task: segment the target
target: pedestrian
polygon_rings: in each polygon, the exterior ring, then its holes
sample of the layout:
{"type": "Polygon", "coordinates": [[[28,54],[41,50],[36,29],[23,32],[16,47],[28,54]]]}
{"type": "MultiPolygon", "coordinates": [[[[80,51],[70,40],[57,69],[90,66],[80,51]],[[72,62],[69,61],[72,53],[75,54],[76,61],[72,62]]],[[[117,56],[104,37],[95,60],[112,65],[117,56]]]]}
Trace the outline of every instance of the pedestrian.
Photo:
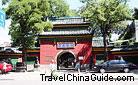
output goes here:
{"type": "Polygon", "coordinates": [[[54,59],[53,58],[50,65],[51,69],[51,74],[49,74],[53,77],[57,77],[58,75],[58,73],[56,71],[56,67],[54,59]]]}
{"type": "Polygon", "coordinates": [[[52,58],[50,66],[51,74],[55,71],[55,63],[54,65],[55,62],[52,58]]]}
{"type": "Polygon", "coordinates": [[[76,69],[79,73],[80,71],[80,66],[81,68],[80,61],[77,61],[75,67],[75,71],[76,69]]]}

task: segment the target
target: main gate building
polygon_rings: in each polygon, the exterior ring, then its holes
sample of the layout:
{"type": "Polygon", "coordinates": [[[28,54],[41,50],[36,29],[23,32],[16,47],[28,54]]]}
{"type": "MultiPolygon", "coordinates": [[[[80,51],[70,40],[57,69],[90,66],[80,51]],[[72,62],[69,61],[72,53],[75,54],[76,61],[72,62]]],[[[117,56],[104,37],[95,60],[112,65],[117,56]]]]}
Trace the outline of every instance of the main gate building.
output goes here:
{"type": "Polygon", "coordinates": [[[53,27],[52,31],[46,31],[39,35],[40,43],[40,64],[47,64],[54,63],[56,64],[58,68],[70,68],[74,67],[73,62],[75,61],[79,61],[83,64],[89,63],[89,59],[92,54],[92,40],[91,31],[89,28],[90,23],[85,21],[84,19],[79,17],[77,18],[65,18],[65,17],[63,18],[53,19],[52,24],[53,22],[53,27]]]}

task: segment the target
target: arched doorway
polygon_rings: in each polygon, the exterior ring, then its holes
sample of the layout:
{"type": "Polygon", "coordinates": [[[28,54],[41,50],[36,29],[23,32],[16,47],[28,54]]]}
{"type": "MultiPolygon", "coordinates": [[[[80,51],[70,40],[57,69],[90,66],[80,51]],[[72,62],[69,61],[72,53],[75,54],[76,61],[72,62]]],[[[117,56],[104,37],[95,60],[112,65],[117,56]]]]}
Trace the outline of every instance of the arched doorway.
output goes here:
{"type": "Polygon", "coordinates": [[[75,62],[74,64],[75,57],[72,53],[68,52],[63,52],[65,53],[60,53],[58,57],[57,58],[57,68],[58,70],[67,69],[73,69],[75,66],[75,62]]]}

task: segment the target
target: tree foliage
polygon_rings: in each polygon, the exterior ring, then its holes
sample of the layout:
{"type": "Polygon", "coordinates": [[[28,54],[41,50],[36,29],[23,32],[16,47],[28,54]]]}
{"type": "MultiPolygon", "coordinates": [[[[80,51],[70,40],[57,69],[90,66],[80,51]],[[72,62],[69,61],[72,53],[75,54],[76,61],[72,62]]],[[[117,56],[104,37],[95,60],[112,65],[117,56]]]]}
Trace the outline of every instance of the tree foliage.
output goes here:
{"type": "Polygon", "coordinates": [[[2,0],[2,4],[4,5],[11,0],[2,0]]]}
{"type": "MultiPolygon", "coordinates": [[[[34,45],[35,34],[38,34],[45,28],[45,24],[48,22],[45,22],[41,19],[43,18],[42,14],[46,11],[47,11],[47,9],[44,11],[40,11],[40,6],[39,8],[38,2],[36,2],[32,0],[33,1],[29,0],[31,1],[25,0],[13,0],[9,6],[9,7],[6,12],[7,16],[8,14],[12,20],[12,24],[11,25],[9,34],[11,35],[13,43],[16,46],[29,48],[33,46],[31,45],[34,45]]],[[[48,8],[46,4],[45,8],[48,8]]],[[[42,4],[44,4],[43,2],[42,4]]]]}
{"type": "Polygon", "coordinates": [[[82,11],[82,15],[90,19],[91,22],[95,22],[97,25],[101,27],[101,24],[105,29],[105,25],[111,26],[112,25],[115,23],[117,23],[126,19],[130,18],[131,12],[130,14],[130,9],[128,7],[126,3],[126,0],[87,0],[86,5],[83,9],[82,11]]]}
{"type": "Polygon", "coordinates": [[[68,16],[69,6],[62,0],[50,0],[48,1],[50,5],[50,10],[52,11],[49,12],[49,16],[58,16],[56,17],[64,16],[68,16]]]}
{"type": "Polygon", "coordinates": [[[9,34],[11,35],[14,47],[15,46],[24,47],[28,48],[33,47],[35,40],[36,35],[40,33],[44,30],[50,30],[52,28],[52,24],[50,22],[46,22],[45,16],[54,16],[58,17],[65,16],[69,16],[69,12],[68,14],[69,9],[68,5],[62,0],[12,0],[12,1],[9,6],[6,12],[7,15],[12,19],[12,23],[11,25],[9,34]]]}
{"type": "MultiPolygon", "coordinates": [[[[68,13],[69,8],[67,4],[62,0],[12,0],[9,6],[6,10],[6,14],[12,19],[12,21],[9,33],[11,36],[13,42],[13,46],[17,46],[21,48],[22,48],[24,58],[25,58],[26,54],[26,49],[34,47],[36,39],[36,36],[43,31],[52,29],[53,26],[51,22],[50,22],[44,17],[49,16],[54,16],[59,17],[66,16],[70,15],[68,13]]],[[[26,59],[22,59],[24,60],[26,59]]]]}
{"type": "MultiPolygon", "coordinates": [[[[131,18],[131,14],[130,10],[127,5],[127,0],[82,0],[82,2],[86,4],[81,10],[81,12],[82,16],[86,17],[91,21],[92,25],[93,26],[99,28],[100,28],[103,38],[105,51],[105,54],[107,50],[106,46],[107,48],[107,41],[106,39],[107,37],[110,33],[113,28],[114,27],[118,25],[116,24],[121,22],[119,21],[125,21],[123,20],[129,19],[131,18]]],[[[105,55],[106,57],[106,54],[105,55]]]]}
{"type": "Polygon", "coordinates": [[[138,8],[135,8],[134,10],[134,14],[133,15],[135,19],[138,19],[138,8]]]}

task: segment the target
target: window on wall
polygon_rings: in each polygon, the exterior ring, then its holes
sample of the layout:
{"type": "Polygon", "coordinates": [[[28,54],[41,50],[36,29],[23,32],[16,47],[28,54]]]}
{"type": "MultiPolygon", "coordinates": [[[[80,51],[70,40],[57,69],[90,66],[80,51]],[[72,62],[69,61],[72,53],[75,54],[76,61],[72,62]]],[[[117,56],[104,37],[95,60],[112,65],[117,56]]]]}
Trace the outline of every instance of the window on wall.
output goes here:
{"type": "Polygon", "coordinates": [[[100,63],[104,62],[104,55],[102,54],[97,54],[96,57],[96,64],[100,64],[100,63]]]}

